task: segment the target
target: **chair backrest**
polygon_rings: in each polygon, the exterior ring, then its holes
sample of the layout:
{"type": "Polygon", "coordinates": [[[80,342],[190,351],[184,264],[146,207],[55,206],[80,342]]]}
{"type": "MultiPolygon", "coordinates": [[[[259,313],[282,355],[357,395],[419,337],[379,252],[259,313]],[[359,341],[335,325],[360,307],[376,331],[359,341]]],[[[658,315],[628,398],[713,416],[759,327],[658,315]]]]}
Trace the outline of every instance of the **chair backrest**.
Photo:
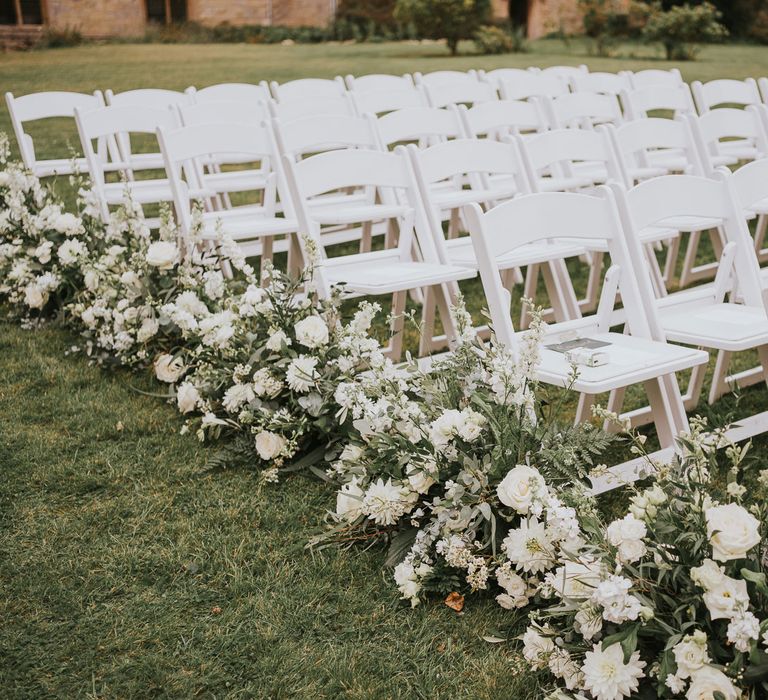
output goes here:
{"type": "Polygon", "coordinates": [[[181,122],[185,126],[230,123],[257,125],[270,118],[269,112],[266,103],[257,101],[229,100],[213,101],[206,100],[201,102],[178,106],[181,122]]]}
{"type": "Polygon", "coordinates": [[[319,98],[338,98],[345,94],[346,88],[342,78],[338,76],[333,79],[319,79],[315,78],[299,79],[280,84],[274,81],[269,82],[269,87],[273,97],[279,102],[287,100],[311,100],[319,98]]]}
{"type": "Polygon", "coordinates": [[[375,119],[372,115],[362,116],[322,116],[306,117],[290,121],[272,120],[279,156],[290,155],[295,161],[307,154],[342,148],[355,148],[378,149],[378,141],[375,126],[375,119]]]}
{"type": "Polygon", "coordinates": [[[435,143],[443,140],[460,137],[463,133],[461,120],[457,110],[453,105],[443,109],[438,109],[426,107],[399,110],[383,115],[377,119],[376,126],[379,137],[380,148],[385,151],[395,144],[416,141],[430,143],[435,143]]]}
{"type": "MultiPolygon", "coordinates": [[[[664,226],[665,220],[682,217],[704,217],[722,220],[721,227],[728,242],[736,242],[736,275],[739,287],[747,304],[764,308],[759,267],[754,249],[754,245],[738,202],[731,175],[720,171],[711,178],[688,175],[667,175],[645,181],[626,191],[614,186],[623,229],[637,243],[641,229],[658,225],[664,226]]],[[[636,275],[648,275],[642,255],[633,256],[636,275]]]]}
{"type": "Polygon", "coordinates": [[[570,66],[560,65],[552,66],[542,69],[530,68],[528,69],[543,75],[554,75],[568,82],[572,79],[585,74],[589,72],[588,66],[584,64],[581,64],[577,66],[570,66]]]}
{"type": "Polygon", "coordinates": [[[552,128],[576,128],[591,129],[595,124],[603,123],[619,124],[623,119],[618,100],[615,96],[588,92],[579,92],[566,94],[553,98],[543,99],[544,107],[548,112],[552,128]]]}
{"type": "Polygon", "coordinates": [[[245,83],[223,83],[211,85],[200,89],[190,88],[186,91],[196,103],[216,102],[266,102],[271,96],[267,85],[263,82],[259,84],[245,83]]]}
{"type": "Polygon", "coordinates": [[[578,92],[597,93],[607,95],[618,96],[622,90],[627,90],[631,89],[631,84],[627,75],[623,73],[591,72],[592,73],[580,74],[571,78],[571,87],[574,92],[578,92]]]}
{"type": "MultiPolygon", "coordinates": [[[[313,240],[321,256],[325,257],[322,240],[319,235],[319,226],[312,218],[311,199],[316,196],[350,188],[372,190],[379,193],[383,201],[398,201],[407,205],[409,214],[398,218],[400,228],[397,247],[401,260],[412,260],[413,244],[417,243],[425,262],[439,262],[432,238],[424,222],[423,211],[407,153],[402,146],[393,153],[355,149],[332,151],[318,154],[297,162],[287,156],[282,159],[301,234],[300,244],[307,256],[303,235],[313,240]]],[[[321,295],[327,294],[329,290],[323,277],[322,266],[318,269],[318,287],[321,295]]]]}
{"type": "Polygon", "coordinates": [[[597,196],[574,193],[539,193],[522,196],[504,203],[484,214],[478,205],[469,205],[463,210],[475,251],[492,325],[498,341],[514,349],[516,345],[515,333],[510,314],[510,293],[504,288],[496,259],[526,245],[553,238],[579,239],[591,248],[607,242],[612,263],[620,268],[619,287],[631,334],[650,338],[653,330],[646,313],[648,288],[638,286],[612,194],[608,188],[600,187],[597,196]]]}
{"type": "Polygon", "coordinates": [[[280,101],[270,100],[268,104],[272,116],[287,121],[304,117],[323,115],[352,116],[356,114],[356,110],[348,92],[335,96],[296,98],[285,98],[280,101]]]}
{"type": "Polygon", "coordinates": [[[397,110],[416,107],[428,107],[428,102],[423,86],[416,86],[412,84],[408,86],[379,90],[350,90],[350,97],[354,105],[357,114],[361,115],[368,114],[378,115],[397,110]]]}
{"type": "Polygon", "coordinates": [[[267,127],[262,125],[227,122],[216,124],[200,124],[179,128],[157,127],[157,136],[174,199],[174,203],[184,235],[189,235],[191,224],[191,206],[189,188],[200,189],[205,185],[210,191],[211,183],[207,182],[201,165],[202,161],[212,158],[224,163],[230,158],[241,162],[245,153],[253,161],[267,162],[274,157],[272,143],[267,127]]]}
{"type": "MultiPolygon", "coordinates": [[[[522,160],[533,191],[538,191],[548,176],[562,176],[569,178],[574,176],[579,163],[600,163],[608,180],[620,181],[621,175],[606,130],[557,129],[524,137],[516,137],[522,160]]],[[[596,177],[594,181],[601,181],[604,177],[596,177]]]]}
{"type": "Polygon", "coordinates": [[[757,203],[763,203],[768,197],[768,159],[762,159],[747,163],[736,170],[732,174],[732,183],[737,202],[743,211],[750,212],[757,203]]]}
{"type": "Polygon", "coordinates": [[[729,108],[720,108],[711,110],[699,116],[689,114],[687,118],[696,141],[705,171],[710,172],[714,169],[713,158],[716,165],[719,157],[724,155],[722,148],[732,139],[744,139],[756,149],[758,156],[768,154],[768,134],[765,127],[768,122],[768,114],[764,105],[749,105],[745,109],[729,108]]]}
{"type": "Polygon", "coordinates": [[[478,104],[491,101],[498,100],[498,96],[494,87],[489,84],[475,80],[460,81],[424,87],[430,107],[439,108],[455,104],[478,104]]]}
{"type": "Polygon", "coordinates": [[[738,105],[742,106],[762,104],[757,84],[753,78],[748,78],[744,80],[726,79],[718,79],[707,82],[695,81],[691,84],[691,90],[699,114],[704,114],[713,108],[720,106],[729,106],[738,105]]]}
{"type": "Polygon", "coordinates": [[[672,112],[673,116],[694,113],[695,109],[690,90],[685,83],[674,85],[654,85],[621,92],[621,100],[627,120],[649,117],[649,112],[656,111],[672,112]]]}
{"type": "Polygon", "coordinates": [[[704,175],[704,170],[693,135],[687,120],[683,117],[672,120],[652,117],[628,122],[615,127],[610,126],[602,127],[606,129],[613,147],[625,187],[631,187],[636,183],[634,173],[647,168],[653,177],[664,173],[652,168],[648,154],[672,148],[676,154],[680,154],[688,165],[686,172],[696,175],[704,175]]]}
{"type": "Polygon", "coordinates": [[[471,82],[480,80],[478,74],[475,70],[470,70],[465,72],[453,70],[440,70],[424,74],[420,72],[414,72],[413,77],[415,83],[431,87],[436,87],[441,85],[471,82]]]}
{"type": "Polygon", "coordinates": [[[519,100],[501,100],[497,101],[481,103],[470,108],[460,105],[459,111],[465,130],[465,136],[474,138],[481,137],[486,137],[498,140],[512,134],[538,132],[545,131],[548,127],[547,120],[541,110],[538,102],[531,102],[519,100]]]}
{"type": "Polygon", "coordinates": [[[656,69],[649,69],[631,72],[627,70],[625,73],[629,79],[633,90],[648,87],[654,87],[675,86],[685,84],[678,68],[673,68],[668,70],[656,69]]]}
{"type": "Polygon", "coordinates": [[[348,90],[352,92],[371,92],[380,91],[385,92],[402,90],[414,87],[413,77],[409,74],[401,75],[379,74],[370,74],[361,76],[347,75],[344,80],[348,90]]]}
{"type": "Polygon", "coordinates": [[[24,123],[49,118],[64,117],[74,118],[76,108],[85,111],[101,108],[105,105],[102,92],[97,91],[92,94],[87,94],[71,92],[42,92],[16,97],[10,92],[6,92],[5,97],[13,129],[17,140],[24,165],[35,173],[37,161],[32,137],[25,132],[24,123]]]}
{"type": "Polygon", "coordinates": [[[172,106],[191,102],[191,97],[188,93],[165,89],[143,88],[116,93],[109,89],[105,90],[106,103],[110,106],[125,106],[167,109],[172,106]]]}
{"type": "Polygon", "coordinates": [[[502,99],[509,100],[526,100],[533,97],[548,97],[552,98],[569,93],[567,81],[559,76],[554,74],[533,73],[529,71],[521,71],[512,75],[508,74],[509,69],[499,69],[486,74],[496,82],[502,99]]]}

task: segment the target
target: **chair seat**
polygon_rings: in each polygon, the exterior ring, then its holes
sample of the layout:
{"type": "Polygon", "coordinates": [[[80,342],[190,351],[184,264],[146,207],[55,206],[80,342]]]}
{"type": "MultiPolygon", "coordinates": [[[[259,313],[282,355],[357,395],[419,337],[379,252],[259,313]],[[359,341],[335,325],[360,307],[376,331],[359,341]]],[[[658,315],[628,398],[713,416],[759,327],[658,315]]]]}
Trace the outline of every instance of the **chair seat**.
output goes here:
{"type": "Polygon", "coordinates": [[[708,361],[708,354],[702,351],[617,333],[589,333],[586,337],[611,343],[599,350],[608,354],[609,362],[601,367],[579,367],[578,378],[572,383],[571,366],[564,354],[545,347],[558,341],[554,338],[545,339],[541,352],[541,362],[537,372],[540,380],[561,387],[571,387],[574,391],[596,394],[624,387],[703,364],[708,361]]]}
{"type": "Polygon", "coordinates": [[[752,218],[755,216],[768,213],[768,196],[752,204],[749,208],[745,210],[745,216],[752,218]]]}
{"type": "Polygon", "coordinates": [[[87,162],[85,158],[80,158],[72,159],[63,159],[38,160],[32,169],[35,176],[39,178],[48,177],[56,175],[69,175],[78,172],[82,174],[88,174],[89,170],[87,162]]]}
{"type": "MultiPolygon", "coordinates": [[[[496,262],[502,270],[579,256],[585,253],[585,247],[575,242],[556,240],[549,241],[540,241],[522,246],[498,258],[496,262]]],[[[468,237],[446,240],[446,246],[449,264],[473,268],[477,268],[477,261],[474,249],[468,237]]]]}
{"type": "Polygon", "coordinates": [[[387,254],[372,253],[355,256],[355,261],[350,262],[340,260],[338,264],[334,264],[334,259],[326,259],[322,265],[323,274],[330,285],[345,284],[350,291],[358,294],[373,295],[387,294],[454,281],[469,279],[476,276],[476,271],[470,268],[422,262],[402,261],[395,257],[388,251],[380,251],[387,254]]]}
{"type": "Polygon", "coordinates": [[[116,205],[122,203],[126,189],[130,192],[133,201],[139,204],[166,202],[172,201],[173,198],[169,182],[165,179],[153,179],[149,180],[140,180],[111,183],[104,184],[104,194],[107,204],[116,205]]]}
{"type": "Polygon", "coordinates": [[[670,228],[658,226],[650,226],[643,229],[639,233],[639,237],[642,243],[655,243],[661,241],[667,241],[679,237],[680,234],[678,230],[670,228]]]}
{"type": "Polygon", "coordinates": [[[660,319],[668,340],[713,349],[737,352],[768,343],[768,318],[764,309],[729,303],[713,303],[694,307],[686,306],[660,310],[660,319]]]}
{"type": "Polygon", "coordinates": [[[347,224],[381,220],[404,216],[411,211],[409,207],[395,204],[367,204],[363,202],[353,200],[347,203],[318,203],[311,207],[311,215],[313,220],[322,225],[337,224],[347,224]]]}
{"type": "Polygon", "coordinates": [[[216,239],[220,231],[230,236],[236,241],[273,235],[282,235],[297,231],[299,225],[295,219],[274,217],[265,215],[263,209],[259,212],[260,207],[244,207],[216,212],[207,212],[202,215],[202,239],[216,239]]]}
{"type": "Polygon", "coordinates": [[[675,216],[656,222],[656,226],[667,228],[683,232],[704,231],[716,228],[722,224],[722,219],[710,217],[687,215],[682,216],[675,216]]]}

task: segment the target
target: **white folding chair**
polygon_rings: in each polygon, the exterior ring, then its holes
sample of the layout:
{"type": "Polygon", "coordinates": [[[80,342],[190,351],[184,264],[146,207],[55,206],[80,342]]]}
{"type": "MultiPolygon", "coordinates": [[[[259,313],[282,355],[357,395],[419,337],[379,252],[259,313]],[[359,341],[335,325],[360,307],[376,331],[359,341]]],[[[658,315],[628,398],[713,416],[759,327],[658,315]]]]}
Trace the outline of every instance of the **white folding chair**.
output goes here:
{"type": "Polygon", "coordinates": [[[189,87],[186,92],[194,103],[221,102],[235,102],[266,103],[271,97],[268,85],[263,80],[260,84],[244,83],[220,83],[201,88],[189,87]]]}
{"type": "MultiPolygon", "coordinates": [[[[247,125],[223,122],[217,125],[207,124],[183,127],[179,129],[158,128],[157,134],[163,155],[181,231],[188,246],[192,241],[192,200],[196,198],[194,193],[205,192],[206,200],[223,191],[217,174],[206,173],[203,167],[205,160],[213,156],[219,162],[226,162],[230,157],[239,161],[247,152],[253,162],[263,163],[274,157],[270,135],[266,126],[247,125]]],[[[295,234],[298,222],[292,218],[280,218],[275,216],[277,178],[273,173],[265,183],[261,170],[256,170],[249,191],[263,191],[262,202],[235,207],[221,211],[206,211],[201,214],[201,240],[214,242],[222,231],[240,244],[246,256],[261,255],[262,263],[272,259],[274,237],[295,234]]],[[[239,191],[244,192],[248,183],[239,180],[239,191]]]]}
{"type": "Polygon", "coordinates": [[[516,69],[498,69],[484,74],[483,78],[499,89],[500,97],[505,100],[527,100],[531,98],[542,97],[554,98],[569,92],[567,81],[556,75],[537,73],[516,69]]]}
{"type": "Polygon", "coordinates": [[[270,100],[268,104],[270,112],[273,118],[277,118],[287,121],[308,117],[323,115],[352,116],[356,115],[357,111],[350,95],[346,92],[337,96],[321,96],[305,98],[285,99],[280,101],[270,100]]]}
{"type": "MultiPolygon", "coordinates": [[[[736,200],[730,174],[721,171],[712,179],[686,175],[664,176],[643,182],[628,191],[615,187],[620,215],[629,246],[637,250],[637,232],[647,226],[675,226],[678,220],[702,216],[718,220],[727,240],[714,284],[681,292],[650,302],[656,306],[658,323],[664,338],[672,342],[717,351],[719,355],[709,399],[711,404],[730,389],[722,380],[722,366],[735,352],[756,349],[761,359],[763,380],[768,381],[768,317],[763,299],[759,268],[748,229],[736,200]],[[737,291],[742,303],[726,302],[726,294],[737,291]]],[[[768,412],[739,420],[729,433],[733,440],[745,439],[768,429],[768,412]]],[[[690,408],[696,407],[702,387],[705,369],[701,368],[694,371],[685,401],[690,408]]],[[[630,415],[635,425],[653,418],[652,406],[630,415]]],[[[631,260],[637,277],[647,274],[642,257],[635,254],[631,260]]],[[[614,411],[621,398],[620,394],[612,399],[614,411]]]]}
{"type": "Polygon", "coordinates": [[[10,92],[4,93],[12,125],[19,147],[20,154],[25,167],[39,178],[57,175],[71,175],[74,171],[88,173],[88,164],[86,158],[76,158],[72,157],[41,159],[37,157],[33,139],[25,130],[24,123],[51,118],[74,118],[75,109],[86,111],[99,108],[104,106],[104,100],[101,92],[97,91],[92,94],[68,92],[42,92],[16,97],[10,92]]]}
{"type": "Polygon", "coordinates": [[[559,65],[547,67],[542,69],[531,67],[527,70],[541,75],[550,76],[555,76],[563,80],[567,83],[574,78],[589,73],[588,65],[582,64],[576,66],[571,66],[559,65]]]}
{"type": "Polygon", "coordinates": [[[466,80],[430,86],[426,85],[424,89],[430,106],[436,108],[440,108],[450,105],[456,105],[460,104],[475,105],[498,100],[497,91],[488,83],[480,82],[476,80],[466,80]]]}
{"type": "Polygon", "coordinates": [[[544,110],[548,115],[552,129],[569,128],[592,129],[595,125],[608,123],[616,125],[624,121],[618,100],[614,95],[610,95],[590,92],[579,92],[566,94],[553,98],[541,98],[544,110]]]}
{"type": "MultiPolygon", "coordinates": [[[[302,235],[313,241],[320,257],[315,271],[318,294],[327,297],[333,287],[341,284],[349,294],[370,296],[392,295],[393,335],[389,351],[394,358],[400,358],[402,350],[403,314],[407,291],[428,288],[423,309],[436,303],[449,345],[453,345],[457,333],[449,306],[451,292],[446,285],[476,276],[475,270],[440,264],[430,232],[425,228],[423,212],[405,148],[401,148],[395,154],[357,149],[331,151],[314,155],[297,162],[286,156],[283,161],[302,235]],[[380,221],[392,219],[399,230],[397,248],[328,257],[321,235],[322,226],[380,221]],[[309,205],[312,198],[332,192],[351,189],[379,190],[379,196],[357,208],[320,208],[309,205]],[[413,252],[415,245],[420,250],[420,259],[415,259],[413,252]]],[[[303,237],[301,243],[305,256],[312,258],[303,237]]],[[[434,336],[434,331],[427,327],[422,333],[425,338],[434,336]]]]}
{"type": "Polygon", "coordinates": [[[143,180],[128,179],[136,165],[132,158],[124,158],[120,148],[116,154],[110,149],[96,150],[93,145],[121,135],[128,137],[132,134],[148,134],[155,135],[158,128],[173,129],[178,126],[177,113],[167,108],[154,108],[134,106],[108,106],[93,110],[83,111],[75,108],[75,118],[83,150],[86,156],[93,189],[99,201],[102,217],[107,222],[109,218],[109,207],[121,204],[124,200],[125,192],[129,193],[134,203],[141,205],[173,201],[170,185],[166,177],[143,180]],[[116,182],[107,182],[107,173],[117,173],[122,179],[116,182]]]}
{"type": "Polygon", "coordinates": [[[388,150],[398,144],[409,142],[417,142],[424,146],[429,145],[452,138],[460,138],[463,134],[463,129],[459,113],[455,106],[450,105],[446,108],[440,109],[428,107],[397,110],[381,116],[375,121],[381,150],[388,150]]]}
{"type": "Polygon", "coordinates": [[[415,85],[410,75],[400,76],[377,74],[355,77],[348,75],[345,80],[352,100],[355,106],[357,114],[362,115],[370,113],[376,115],[400,109],[415,107],[427,107],[428,103],[423,87],[415,85]]]}
{"type": "Polygon", "coordinates": [[[708,111],[700,116],[688,115],[689,122],[701,154],[704,165],[713,168],[723,165],[733,165],[741,161],[748,161],[766,157],[768,153],[768,109],[763,105],[750,105],[743,109],[729,108],[720,108],[708,111]]]}
{"type": "MultiPolygon", "coordinates": [[[[605,126],[614,149],[621,176],[620,180],[627,189],[644,180],[673,173],[681,173],[704,176],[705,172],[688,121],[682,117],[674,120],[650,117],[625,123],[617,127],[605,126]]],[[[681,232],[657,227],[652,227],[639,233],[653,278],[654,290],[657,296],[665,296],[675,272],[681,240],[681,232]],[[663,272],[660,268],[655,253],[663,241],[668,245],[667,254],[663,272]]],[[[700,232],[692,232],[689,246],[694,238],[700,236],[700,232]]],[[[711,221],[702,218],[701,225],[711,225],[711,221]]]]}
{"type": "Polygon", "coordinates": [[[476,70],[469,70],[465,72],[453,70],[439,70],[424,74],[420,72],[414,72],[413,77],[415,84],[430,87],[435,87],[448,84],[456,84],[472,82],[476,82],[480,79],[476,70]]]}
{"type": "Polygon", "coordinates": [[[680,72],[676,67],[668,70],[656,69],[649,69],[637,71],[625,71],[623,72],[628,78],[631,84],[632,89],[637,89],[649,87],[654,87],[677,86],[685,83],[680,72]]]}
{"type": "Polygon", "coordinates": [[[684,83],[672,85],[654,85],[622,91],[620,98],[626,120],[642,119],[651,116],[663,116],[658,114],[649,114],[653,112],[661,112],[671,116],[677,116],[695,113],[695,108],[689,87],[684,83]]]}
{"type": "Polygon", "coordinates": [[[594,93],[618,97],[622,90],[630,90],[632,87],[629,77],[624,73],[591,72],[584,74],[579,74],[571,78],[570,83],[573,92],[581,92],[594,93]]]}
{"type": "MultiPolygon", "coordinates": [[[[192,97],[186,92],[181,92],[173,90],[152,88],[141,88],[118,93],[114,93],[110,88],[105,91],[106,105],[111,106],[145,108],[152,110],[161,109],[174,109],[179,105],[192,103],[192,97]]],[[[126,133],[115,134],[115,138],[122,160],[131,164],[129,178],[135,170],[159,170],[163,168],[162,154],[158,152],[135,152],[131,143],[130,135],[126,133]]]]}
{"type": "Polygon", "coordinates": [[[727,79],[717,79],[703,83],[699,80],[691,82],[691,90],[698,113],[702,115],[714,108],[725,106],[732,107],[736,105],[744,107],[751,105],[761,105],[762,101],[756,81],[752,78],[747,78],[743,80],[727,79]]]}
{"type": "MultiPolygon", "coordinates": [[[[655,335],[654,321],[649,316],[653,309],[648,282],[636,277],[611,192],[602,186],[595,196],[573,193],[539,193],[519,197],[485,213],[475,203],[465,207],[465,214],[478,263],[491,321],[498,341],[515,351],[521,341],[510,318],[511,293],[504,287],[497,261],[517,248],[551,238],[573,238],[587,245],[608,246],[612,266],[606,275],[599,308],[594,316],[556,324],[547,328],[536,373],[539,380],[557,386],[571,388],[580,394],[576,421],[586,420],[597,395],[642,383],[653,408],[653,417],[662,450],[659,456],[669,457],[676,436],[688,426],[675,374],[707,362],[707,353],[667,344],[655,335]],[[559,345],[580,338],[606,343],[601,349],[608,355],[608,363],[598,367],[579,367],[575,379],[573,369],[559,345]],[[628,333],[610,332],[618,322],[614,315],[614,303],[618,290],[624,305],[622,320],[626,321],[628,333]]],[[[613,482],[604,480],[595,484],[595,491],[601,491],[637,477],[637,459],[612,467],[613,482]]]]}
{"type": "Polygon", "coordinates": [[[539,103],[520,100],[500,100],[492,102],[485,102],[468,108],[464,105],[459,105],[459,112],[464,128],[464,136],[468,138],[489,138],[493,140],[500,140],[505,137],[516,134],[523,134],[540,133],[547,130],[548,126],[547,120],[540,107],[539,103]]]}
{"type": "MultiPolygon", "coordinates": [[[[470,239],[466,237],[456,238],[446,237],[442,228],[445,210],[457,210],[469,203],[478,203],[486,210],[514,196],[531,191],[515,142],[501,143],[487,139],[479,142],[465,138],[446,142],[424,149],[418,149],[414,144],[408,147],[416,181],[425,206],[426,218],[442,263],[477,268],[477,262],[470,239]],[[439,183],[468,182],[468,187],[438,189],[439,183]]],[[[553,314],[558,321],[579,316],[578,303],[562,259],[582,254],[582,247],[569,242],[547,240],[515,250],[514,254],[498,261],[501,270],[512,272],[524,267],[537,270],[532,276],[536,280],[540,266],[553,304],[553,314]]],[[[508,285],[513,285],[517,277],[507,274],[505,278],[508,285]]]]}
{"type": "Polygon", "coordinates": [[[319,79],[315,78],[305,79],[297,79],[280,84],[275,81],[268,83],[273,98],[279,102],[320,99],[340,97],[347,93],[344,81],[339,75],[335,79],[319,79]]]}
{"type": "MultiPolygon", "coordinates": [[[[763,247],[768,227],[768,159],[761,159],[743,165],[733,173],[733,183],[737,199],[747,220],[757,217],[754,239],[755,250],[761,263],[768,259],[768,249],[763,247]]],[[[762,269],[761,274],[764,287],[768,287],[768,271],[762,269]]]]}

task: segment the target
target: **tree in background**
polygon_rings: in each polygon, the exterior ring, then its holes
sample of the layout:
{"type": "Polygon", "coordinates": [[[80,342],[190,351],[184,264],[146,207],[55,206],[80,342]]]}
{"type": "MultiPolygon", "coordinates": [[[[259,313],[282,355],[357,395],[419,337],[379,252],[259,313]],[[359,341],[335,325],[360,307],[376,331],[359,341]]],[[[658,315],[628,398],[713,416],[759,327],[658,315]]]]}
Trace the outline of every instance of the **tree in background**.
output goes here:
{"type": "Polygon", "coordinates": [[[436,39],[446,39],[448,47],[452,55],[456,55],[459,40],[473,37],[481,25],[486,24],[491,16],[491,0],[396,0],[394,13],[395,19],[404,24],[413,23],[420,37],[436,39]]]}
{"type": "Polygon", "coordinates": [[[676,5],[665,11],[657,4],[642,32],[647,41],[660,43],[664,46],[667,60],[693,60],[697,52],[697,44],[721,41],[728,35],[728,31],[720,22],[721,14],[713,4],[705,2],[698,5],[676,5]]]}
{"type": "Polygon", "coordinates": [[[381,33],[385,32],[396,32],[398,28],[394,15],[396,0],[340,0],[336,13],[336,21],[347,22],[357,27],[364,35],[370,35],[375,32],[381,33]]]}

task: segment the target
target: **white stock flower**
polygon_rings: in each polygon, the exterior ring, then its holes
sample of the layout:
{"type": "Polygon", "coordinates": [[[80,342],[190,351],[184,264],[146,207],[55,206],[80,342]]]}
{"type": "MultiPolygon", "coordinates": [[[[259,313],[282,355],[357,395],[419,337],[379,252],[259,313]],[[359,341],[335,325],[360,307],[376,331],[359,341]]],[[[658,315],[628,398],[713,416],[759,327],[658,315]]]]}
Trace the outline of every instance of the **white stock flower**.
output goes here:
{"type": "Polygon", "coordinates": [[[713,549],[713,560],[722,561],[744,558],[749,550],[756,546],[760,541],[760,523],[754,516],[741,506],[735,503],[708,508],[705,512],[707,527],[707,534],[713,549]]]}
{"type": "Polygon", "coordinates": [[[175,383],[186,370],[180,357],[175,358],[169,354],[161,354],[156,359],[154,363],[154,367],[156,378],[160,381],[167,383],[175,383]]]}
{"type": "Polygon", "coordinates": [[[445,411],[438,418],[431,422],[429,429],[430,440],[434,447],[440,452],[444,451],[452,439],[457,436],[470,443],[479,437],[486,422],[485,417],[468,407],[460,411],[456,409],[449,409],[445,411]]]}
{"type": "Polygon", "coordinates": [[[394,579],[403,599],[409,600],[412,607],[416,607],[419,602],[418,596],[422,588],[420,580],[429,575],[433,568],[424,562],[415,567],[408,557],[394,568],[394,579]]]}
{"type": "Polygon", "coordinates": [[[733,644],[736,650],[744,653],[748,652],[751,646],[751,642],[759,639],[760,623],[753,613],[746,611],[742,611],[733,618],[730,622],[727,629],[727,638],[729,643],[733,644]]]}
{"type": "Polygon", "coordinates": [[[294,330],[297,342],[306,347],[312,349],[327,345],[329,341],[329,330],[324,320],[319,315],[311,315],[294,324],[294,330]]]}
{"type": "Polygon", "coordinates": [[[243,405],[251,403],[255,397],[255,393],[251,384],[234,384],[225,391],[222,401],[222,404],[225,410],[231,414],[237,413],[243,405]]]}
{"type": "Polygon", "coordinates": [[[46,264],[50,261],[52,256],[51,253],[53,245],[52,241],[43,241],[34,251],[34,255],[38,260],[42,264],[46,264]]]}
{"type": "MultiPolygon", "coordinates": [[[[547,635],[542,635],[534,626],[529,626],[523,636],[523,655],[533,670],[539,670],[544,668],[548,665],[549,658],[555,647],[554,641],[547,635]]],[[[550,628],[544,627],[543,632],[551,632],[550,628]]]]}
{"type": "Polygon", "coordinates": [[[497,495],[501,503],[513,509],[518,513],[524,515],[528,514],[535,499],[542,501],[547,495],[547,489],[544,479],[537,469],[526,465],[518,465],[509,471],[497,487],[497,495]]]}
{"type": "Polygon", "coordinates": [[[358,518],[361,513],[364,492],[360,487],[357,479],[353,478],[352,480],[342,485],[337,493],[336,508],[336,514],[339,519],[343,519],[349,522],[353,522],[358,518]]]}
{"type": "Polygon", "coordinates": [[[630,513],[623,518],[612,522],[606,530],[606,539],[617,548],[617,560],[623,564],[636,562],[644,556],[647,550],[646,546],[643,540],[648,532],[645,523],[630,513]]]}
{"type": "Polygon", "coordinates": [[[593,650],[586,652],[582,670],[584,676],[583,687],[591,692],[596,700],[619,700],[625,697],[630,697],[638,690],[640,678],[644,677],[643,669],[646,665],[640,658],[640,652],[632,653],[628,664],[624,662],[624,653],[620,644],[616,643],[603,650],[600,644],[594,645],[593,650]]]}
{"type": "Polygon", "coordinates": [[[58,247],[57,256],[63,265],[72,265],[76,263],[78,259],[87,253],[87,249],[83,242],[77,239],[67,239],[58,247]]]}
{"type": "Polygon", "coordinates": [[[505,592],[497,596],[496,600],[504,609],[516,609],[524,607],[528,604],[530,599],[528,583],[521,577],[517,574],[513,572],[507,566],[497,569],[496,576],[498,582],[505,592]]]}
{"type": "Polygon", "coordinates": [[[687,635],[673,647],[673,653],[677,667],[677,671],[676,675],[681,679],[687,679],[711,660],[707,650],[707,635],[703,631],[697,630],[692,635],[687,635]]]}
{"type": "Polygon", "coordinates": [[[272,376],[268,368],[261,368],[254,373],[253,378],[253,389],[256,395],[261,397],[266,396],[270,398],[277,396],[283,387],[282,382],[272,376]]]}
{"type": "Polygon", "coordinates": [[[74,235],[82,230],[82,222],[80,218],[70,213],[62,213],[53,221],[53,228],[58,232],[67,235],[74,235]]]}
{"type": "Polygon", "coordinates": [[[177,391],[177,404],[179,411],[183,414],[191,413],[196,407],[200,397],[197,388],[191,382],[185,381],[178,386],[177,391]]]}
{"type": "Polygon", "coordinates": [[[289,363],[286,373],[286,380],[290,388],[294,391],[302,393],[309,391],[314,385],[317,379],[319,379],[319,373],[315,370],[319,359],[312,357],[301,355],[289,363]]]}
{"type": "Polygon", "coordinates": [[[255,436],[255,445],[258,455],[265,461],[269,461],[280,455],[286,444],[286,440],[280,435],[271,431],[263,430],[255,436]]]}
{"type": "Polygon", "coordinates": [[[721,671],[711,666],[704,666],[692,675],[690,686],[686,694],[686,700],[715,700],[717,692],[725,700],[739,700],[740,694],[729,678],[721,671]]]}
{"type": "Polygon", "coordinates": [[[165,241],[158,241],[150,244],[147,250],[146,256],[146,260],[148,264],[161,270],[171,270],[178,261],[179,253],[177,246],[173,243],[165,241]]]}

